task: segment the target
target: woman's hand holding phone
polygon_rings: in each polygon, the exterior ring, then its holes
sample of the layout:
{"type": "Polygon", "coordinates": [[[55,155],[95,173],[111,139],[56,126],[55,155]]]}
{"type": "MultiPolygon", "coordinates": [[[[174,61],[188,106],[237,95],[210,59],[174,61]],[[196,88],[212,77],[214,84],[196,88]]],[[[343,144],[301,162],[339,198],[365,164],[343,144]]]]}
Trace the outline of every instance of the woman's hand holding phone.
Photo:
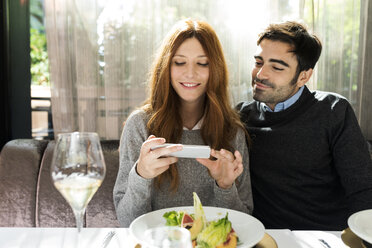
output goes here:
{"type": "Polygon", "coordinates": [[[238,176],[243,172],[243,164],[242,157],[239,151],[235,151],[234,154],[227,150],[223,149],[219,151],[212,149],[210,154],[218,160],[202,159],[197,159],[197,161],[207,167],[209,171],[211,176],[215,179],[219,187],[226,189],[231,187],[235,181],[238,176]]]}
{"type": "Polygon", "coordinates": [[[136,169],[138,174],[142,177],[147,179],[154,178],[162,173],[168,169],[170,165],[178,161],[178,157],[165,157],[167,154],[178,151],[182,150],[182,145],[176,145],[168,147],[158,148],[160,149],[152,150],[151,148],[166,143],[164,138],[155,137],[154,135],[150,135],[148,139],[142,144],[139,158],[138,160],[136,169]]]}

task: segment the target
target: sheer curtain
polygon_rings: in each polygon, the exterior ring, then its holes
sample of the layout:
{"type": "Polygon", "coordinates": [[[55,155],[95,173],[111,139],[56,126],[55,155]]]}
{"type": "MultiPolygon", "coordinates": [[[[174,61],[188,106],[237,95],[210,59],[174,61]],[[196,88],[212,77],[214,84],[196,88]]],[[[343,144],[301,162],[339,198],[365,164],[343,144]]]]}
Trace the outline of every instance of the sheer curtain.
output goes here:
{"type": "Polygon", "coordinates": [[[331,91],[336,92],[348,98],[358,116],[360,97],[358,91],[358,64],[364,60],[358,55],[360,31],[360,25],[361,5],[360,1],[350,0],[343,0],[341,1],[317,1],[313,6],[313,11],[309,11],[314,13],[311,18],[304,16],[305,19],[309,20],[315,31],[319,36],[323,44],[322,54],[318,63],[318,69],[316,72],[316,81],[314,81],[314,88],[325,91],[331,91]]]}
{"type": "Polygon", "coordinates": [[[102,139],[119,139],[123,123],[129,114],[145,100],[147,92],[146,87],[147,73],[155,52],[161,41],[172,25],[178,20],[189,17],[205,20],[215,28],[223,46],[229,68],[233,104],[245,100],[251,100],[250,72],[254,62],[253,55],[256,49],[257,34],[270,23],[288,20],[301,20],[318,33],[325,46],[310,87],[337,92],[349,98],[358,112],[359,86],[357,69],[360,62],[359,43],[361,12],[360,1],[347,0],[329,1],[268,0],[256,1],[236,0],[232,1],[218,0],[177,0],[113,0],[109,1],[97,0],[51,0],[45,2],[47,38],[51,69],[53,123],[56,134],[69,131],[97,131],[102,139]]]}
{"type": "Polygon", "coordinates": [[[368,17],[372,15],[372,7],[369,0],[341,0],[335,1],[327,0],[321,1],[311,1],[310,5],[304,6],[304,12],[301,16],[315,31],[319,36],[323,44],[322,54],[318,63],[315,77],[313,79],[313,89],[336,92],[347,98],[350,102],[356,114],[365,137],[369,140],[372,140],[372,111],[369,109],[372,104],[372,78],[371,69],[372,57],[369,51],[372,46],[372,19],[368,17]]]}

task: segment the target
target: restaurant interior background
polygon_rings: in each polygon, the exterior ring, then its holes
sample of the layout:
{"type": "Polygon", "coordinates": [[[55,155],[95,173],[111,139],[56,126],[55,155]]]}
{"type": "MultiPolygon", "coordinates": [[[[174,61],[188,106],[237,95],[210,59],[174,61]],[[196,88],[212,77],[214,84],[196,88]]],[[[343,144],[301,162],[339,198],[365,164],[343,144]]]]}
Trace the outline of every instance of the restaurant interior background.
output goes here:
{"type": "Polygon", "coordinates": [[[255,51],[257,34],[270,23],[288,20],[298,20],[303,22],[320,37],[323,43],[323,51],[312,79],[307,85],[312,89],[336,92],[348,98],[354,109],[366,139],[372,140],[372,32],[372,3],[368,0],[265,0],[257,1],[235,0],[78,0],[3,0],[1,4],[0,52],[0,149],[9,140],[23,138],[52,139],[58,132],[87,131],[97,132],[102,139],[119,139],[123,123],[130,112],[140,105],[146,97],[146,84],[147,74],[153,55],[166,33],[177,20],[188,17],[204,19],[214,27],[222,43],[229,67],[233,105],[243,100],[251,100],[251,81],[250,72],[254,62],[253,55],[255,51]],[[47,47],[47,51],[42,51],[39,47],[47,47]],[[45,19],[39,19],[40,15],[45,15],[45,19]]]}

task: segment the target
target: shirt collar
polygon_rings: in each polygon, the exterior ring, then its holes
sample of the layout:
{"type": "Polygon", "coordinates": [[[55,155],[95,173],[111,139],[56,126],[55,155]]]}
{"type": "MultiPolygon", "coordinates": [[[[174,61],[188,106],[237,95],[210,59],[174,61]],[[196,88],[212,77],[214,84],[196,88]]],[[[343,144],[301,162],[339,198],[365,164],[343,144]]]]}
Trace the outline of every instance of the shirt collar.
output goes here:
{"type": "Polygon", "coordinates": [[[291,97],[283,102],[277,103],[274,109],[274,111],[270,109],[270,107],[265,104],[266,103],[261,102],[265,111],[274,112],[279,112],[284,110],[288,108],[292,105],[298,100],[302,93],[304,89],[304,86],[301,86],[298,91],[291,97]]]}
{"type": "MultiPolygon", "coordinates": [[[[201,128],[201,127],[203,123],[204,119],[204,114],[203,116],[196,124],[191,130],[196,130],[202,129],[201,128]]],[[[191,129],[189,129],[185,127],[183,127],[183,130],[189,130],[191,129]]]]}

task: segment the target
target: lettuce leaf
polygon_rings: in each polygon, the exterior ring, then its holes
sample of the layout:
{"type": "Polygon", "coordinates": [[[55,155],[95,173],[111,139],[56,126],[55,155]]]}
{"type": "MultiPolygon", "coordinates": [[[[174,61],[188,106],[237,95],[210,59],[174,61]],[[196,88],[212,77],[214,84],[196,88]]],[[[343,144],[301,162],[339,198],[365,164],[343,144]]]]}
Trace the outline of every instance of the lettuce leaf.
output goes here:
{"type": "Polygon", "coordinates": [[[205,228],[207,223],[205,214],[200,200],[198,196],[194,191],[193,193],[194,206],[195,216],[195,220],[199,218],[203,219],[202,220],[202,226],[203,224],[202,231],[205,228]]]}
{"type": "Polygon", "coordinates": [[[182,219],[184,214],[184,212],[182,211],[176,212],[178,211],[171,211],[163,214],[163,216],[166,220],[166,226],[181,226],[182,219]]]}
{"type": "Polygon", "coordinates": [[[229,234],[232,228],[231,222],[228,219],[228,214],[227,212],[225,217],[220,219],[219,220],[210,222],[208,226],[197,236],[197,240],[198,248],[212,247],[216,247],[216,246],[226,242],[228,234],[229,234]]]}

